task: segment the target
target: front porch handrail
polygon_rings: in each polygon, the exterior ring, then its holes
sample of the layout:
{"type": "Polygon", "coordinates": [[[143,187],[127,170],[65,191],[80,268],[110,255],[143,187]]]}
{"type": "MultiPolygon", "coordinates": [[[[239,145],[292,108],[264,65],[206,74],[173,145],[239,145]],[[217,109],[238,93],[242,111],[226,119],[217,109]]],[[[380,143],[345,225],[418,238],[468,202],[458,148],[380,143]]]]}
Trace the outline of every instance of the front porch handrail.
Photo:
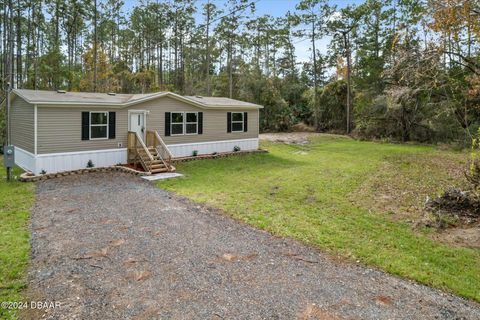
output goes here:
{"type": "Polygon", "coordinates": [[[140,137],[138,133],[139,132],[135,132],[136,137],[137,141],[139,141],[142,148],[149,158],[151,162],[152,161],[155,160],[151,154],[143,141],[140,137]]]}
{"type": "Polygon", "coordinates": [[[160,136],[158,132],[155,130],[154,132],[156,139],[161,147],[162,154],[161,157],[166,160],[169,165],[173,156],[172,154],[163,140],[160,136]]]}
{"type": "Polygon", "coordinates": [[[132,134],[133,134],[135,138],[134,145],[130,145],[130,139],[128,142],[128,149],[134,149],[136,154],[138,154],[137,145],[137,143],[140,143],[140,146],[148,157],[149,160],[150,158],[150,161],[153,161],[153,157],[152,155],[145,144],[136,131],[130,131],[127,133],[132,134]]]}

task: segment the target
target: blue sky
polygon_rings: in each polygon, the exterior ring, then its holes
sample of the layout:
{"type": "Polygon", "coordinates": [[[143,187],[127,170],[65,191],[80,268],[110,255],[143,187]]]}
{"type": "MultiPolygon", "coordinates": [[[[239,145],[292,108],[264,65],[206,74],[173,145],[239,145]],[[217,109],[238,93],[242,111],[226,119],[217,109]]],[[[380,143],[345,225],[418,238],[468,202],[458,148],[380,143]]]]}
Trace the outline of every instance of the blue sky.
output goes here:
{"type": "MultiPolygon", "coordinates": [[[[260,16],[266,14],[276,17],[284,16],[289,11],[294,12],[297,4],[300,0],[259,0],[256,4],[255,16],[260,16]]],[[[308,61],[311,54],[309,41],[302,41],[295,44],[296,53],[298,61],[308,61]]],[[[330,0],[330,4],[335,5],[341,8],[351,4],[359,5],[365,1],[363,0],[330,0]]],[[[317,46],[319,50],[325,53],[329,39],[324,39],[318,40],[317,46]]],[[[131,10],[139,1],[125,0],[124,10],[127,12],[131,10]]],[[[210,2],[215,2],[218,7],[223,7],[223,4],[227,1],[221,0],[210,0],[210,2]]],[[[208,2],[208,0],[197,0],[196,3],[197,8],[200,8],[204,4],[208,2]]],[[[201,19],[199,14],[197,18],[201,19]]],[[[201,21],[197,22],[201,24],[201,21]]]]}

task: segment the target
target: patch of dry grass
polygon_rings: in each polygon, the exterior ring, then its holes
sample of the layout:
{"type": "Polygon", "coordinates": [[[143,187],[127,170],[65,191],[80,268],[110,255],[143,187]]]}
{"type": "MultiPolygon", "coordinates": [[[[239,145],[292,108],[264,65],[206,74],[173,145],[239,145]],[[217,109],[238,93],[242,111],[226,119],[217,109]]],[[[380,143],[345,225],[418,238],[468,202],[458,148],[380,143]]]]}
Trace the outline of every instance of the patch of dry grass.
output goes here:
{"type": "Polygon", "coordinates": [[[453,186],[462,186],[466,184],[463,172],[466,167],[467,157],[466,153],[459,153],[440,151],[434,151],[427,153],[403,154],[395,154],[387,157],[381,162],[376,171],[371,174],[349,197],[354,203],[371,211],[377,213],[390,215],[394,219],[418,219],[422,216],[424,204],[427,198],[437,196],[446,189],[453,186]]]}

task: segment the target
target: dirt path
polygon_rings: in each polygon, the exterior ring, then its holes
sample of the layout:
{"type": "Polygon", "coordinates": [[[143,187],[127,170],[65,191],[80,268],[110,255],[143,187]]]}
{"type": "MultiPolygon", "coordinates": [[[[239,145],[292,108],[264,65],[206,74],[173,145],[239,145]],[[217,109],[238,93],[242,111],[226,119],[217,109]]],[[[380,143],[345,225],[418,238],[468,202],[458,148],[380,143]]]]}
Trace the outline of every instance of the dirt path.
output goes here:
{"type": "Polygon", "coordinates": [[[275,237],[225,217],[214,211],[175,197],[138,178],[129,175],[105,173],[79,176],[69,176],[40,183],[31,221],[32,239],[32,261],[29,273],[29,299],[59,302],[60,307],[36,313],[30,310],[22,314],[23,318],[79,319],[342,319],[480,319],[480,305],[367,268],[335,260],[326,255],[291,240],[275,237]]]}

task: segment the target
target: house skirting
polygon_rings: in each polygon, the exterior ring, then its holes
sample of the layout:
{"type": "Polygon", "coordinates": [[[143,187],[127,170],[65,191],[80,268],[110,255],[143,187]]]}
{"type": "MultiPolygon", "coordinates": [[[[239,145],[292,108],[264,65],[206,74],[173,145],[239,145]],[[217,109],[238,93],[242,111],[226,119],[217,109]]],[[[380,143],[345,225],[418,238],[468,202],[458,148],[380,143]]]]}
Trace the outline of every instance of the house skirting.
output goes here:
{"type": "Polygon", "coordinates": [[[16,165],[22,168],[23,170],[32,172],[36,173],[35,170],[36,160],[35,155],[25,150],[15,146],[15,161],[16,165]]]}
{"type": "Polygon", "coordinates": [[[71,152],[43,154],[35,155],[15,146],[15,161],[18,166],[25,170],[38,174],[44,171],[48,173],[52,173],[82,169],[87,168],[87,164],[90,159],[95,167],[105,167],[120,164],[125,164],[127,161],[127,149],[125,148],[102,150],[71,152]]]}
{"type": "MultiPolygon", "coordinates": [[[[39,174],[43,171],[50,173],[83,169],[87,167],[87,163],[91,160],[95,167],[106,167],[119,164],[125,164],[127,161],[127,149],[125,148],[102,150],[71,152],[43,154],[36,155],[15,146],[15,161],[18,166],[27,171],[39,174]]],[[[208,154],[234,151],[233,150],[236,145],[242,150],[257,150],[259,145],[259,141],[256,137],[255,139],[246,139],[206,142],[182,144],[175,144],[167,145],[174,157],[182,157],[191,156],[195,150],[199,154],[208,154]]]]}
{"type": "Polygon", "coordinates": [[[167,145],[174,157],[181,157],[192,156],[193,152],[196,150],[199,155],[204,154],[211,154],[215,152],[219,153],[222,152],[232,152],[235,146],[240,147],[240,150],[254,150],[258,149],[259,145],[259,138],[252,138],[254,139],[249,139],[227,140],[223,141],[203,142],[198,143],[178,144],[173,144],[167,145]]]}

